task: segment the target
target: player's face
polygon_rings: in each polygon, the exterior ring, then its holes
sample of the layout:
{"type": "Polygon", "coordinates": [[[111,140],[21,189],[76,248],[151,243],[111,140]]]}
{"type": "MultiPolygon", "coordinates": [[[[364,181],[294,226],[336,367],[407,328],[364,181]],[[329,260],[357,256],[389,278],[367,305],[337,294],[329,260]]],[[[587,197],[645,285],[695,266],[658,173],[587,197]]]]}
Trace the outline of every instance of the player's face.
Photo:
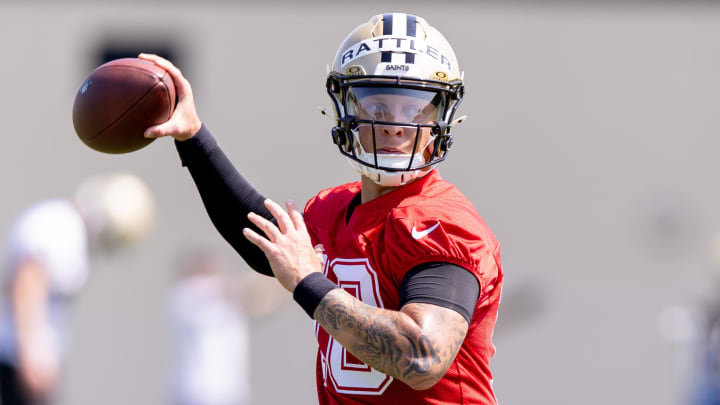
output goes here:
{"type": "MultiPolygon", "coordinates": [[[[353,98],[350,104],[350,113],[362,120],[370,120],[393,124],[375,124],[375,149],[378,154],[412,154],[418,129],[411,124],[432,124],[439,118],[438,99],[435,93],[426,91],[402,89],[395,89],[391,92],[387,89],[367,88],[365,89],[354,89],[353,98]]],[[[373,125],[361,122],[358,127],[360,141],[365,151],[373,152],[373,125]]],[[[420,128],[416,153],[423,152],[423,148],[432,147],[429,143],[431,132],[431,128],[420,128]]]]}

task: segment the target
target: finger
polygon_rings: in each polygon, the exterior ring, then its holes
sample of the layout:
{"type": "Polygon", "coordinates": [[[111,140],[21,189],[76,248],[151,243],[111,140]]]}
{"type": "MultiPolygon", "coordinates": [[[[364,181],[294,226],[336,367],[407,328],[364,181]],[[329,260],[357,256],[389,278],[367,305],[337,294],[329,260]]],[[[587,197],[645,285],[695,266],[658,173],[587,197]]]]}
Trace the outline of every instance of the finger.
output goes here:
{"type": "Polygon", "coordinates": [[[173,79],[178,100],[180,103],[188,95],[192,94],[191,86],[182,73],[180,69],[176,67],[173,63],[168,60],[157,55],[144,53],[140,53],[138,56],[139,59],[150,61],[161,67],[169,73],[173,79]]]}
{"type": "Polygon", "coordinates": [[[141,59],[146,60],[154,63],[170,73],[174,76],[183,77],[183,76],[179,68],[176,67],[173,63],[166,59],[160,56],[154,54],[144,53],[140,53],[137,58],[141,59]]]}
{"type": "Polygon", "coordinates": [[[150,61],[151,62],[156,63],[157,60],[164,59],[158,55],[150,53],[146,53],[142,52],[138,54],[138,58],[144,60],[150,61]]]}
{"type": "Polygon", "coordinates": [[[286,205],[288,213],[291,219],[294,226],[297,230],[305,231],[306,228],[303,216],[301,212],[296,205],[293,200],[287,200],[286,205]]]}
{"type": "Polygon", "coordinates": [[[251,212],[248,215],[248,219],[254,224],[264,232],[268,239],[274,242],[278,240],[278,238],[282,236],[281,232],[272,222],[261,216],[251,212]]]}
{"type": "Polygon", "coordinates": [[[284,234],[290,229],[295,229],[291,219],[290,219],[289,215],[285,212],[281,206],[270,199],[266,199],[264,202],[266,206],[276,219],[281,232],[284,234]]]}
{"type": "Polygon", "coordinates": [[[272,251],[273,247],[271,242],[253,230],[249,228],[243,228],[243,234],[248,240],[259,248],[264,252],[266,256],[272,251]]]}

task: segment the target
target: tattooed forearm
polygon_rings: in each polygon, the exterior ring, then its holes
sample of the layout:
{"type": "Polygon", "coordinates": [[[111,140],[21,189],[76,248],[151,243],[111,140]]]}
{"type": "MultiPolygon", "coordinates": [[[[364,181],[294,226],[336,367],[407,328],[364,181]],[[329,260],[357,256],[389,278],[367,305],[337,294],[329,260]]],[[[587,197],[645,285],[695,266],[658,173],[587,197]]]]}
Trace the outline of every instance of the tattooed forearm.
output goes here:
{"type": "Polygon", "coordinates": [[[327,294],[314,313],[315,318],[325,330],[354,355],[375,369],[397,378],[416,389],[426,389],[435,384],[445,373],[457,354],[467,332],[467,323],[457,312],[428,304],[408,304],[402,312],[381,309],[364,304],[344,291],[339,289],[327,294]]]}

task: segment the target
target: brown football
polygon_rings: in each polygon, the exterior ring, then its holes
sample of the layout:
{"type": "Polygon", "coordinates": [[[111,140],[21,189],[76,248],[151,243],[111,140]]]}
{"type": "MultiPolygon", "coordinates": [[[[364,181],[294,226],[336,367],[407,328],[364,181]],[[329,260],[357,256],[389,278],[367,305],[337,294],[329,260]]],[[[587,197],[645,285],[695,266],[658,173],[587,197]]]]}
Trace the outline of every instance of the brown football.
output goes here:
{"type": "Polygon", "coordinates": [[[151,62],[133,58],[124,58],[107,62],[96,69],[84,80],[75,97],[72,114],[74,127],[79,138],[89,147],[101,152],[117,154],[131,152],[147,146],[154,139],[144,138],[143,133],[148,127],[165,122],[171,117],[175,106],[175,90],[171,76],[163,69],[151,62]]]}

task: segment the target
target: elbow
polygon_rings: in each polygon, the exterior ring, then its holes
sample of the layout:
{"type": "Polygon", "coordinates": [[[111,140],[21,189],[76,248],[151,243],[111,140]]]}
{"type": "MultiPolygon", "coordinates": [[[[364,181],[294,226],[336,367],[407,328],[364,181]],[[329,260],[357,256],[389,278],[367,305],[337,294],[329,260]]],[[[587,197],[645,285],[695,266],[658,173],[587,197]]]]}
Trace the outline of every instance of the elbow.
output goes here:
{"type": "MultiPolygon", "coordinates": [[[[418,391],[430,389],[438,383],[445,375],[453,359],[441,356],[435,348],[436,346],[427,342],[425,345],[417,349],[405,353],[399,363],[403,366],[398,367],[396,377],[411,388],[418,391]]],[[[419,340],[424,341],[424,339],[419,340]]]]}
{"type": "Polygon", "coordinates": [[[426,376],[409,378],[403,381],[407,385],[412,389],[416,391],[426,390],[431,388],[439,382],[442,378],[442,376],[432,376],[428,375],[426,376]]]}
{"type": "Polygon", "coordinates": [[[409,373],[404,373],[399,379],[411,388],[417,391],[430,389],[440,381],[444,376],[447,370],[448,369],[437,362],[434,366],[421,368],[417,367],[413,367],[413,371],[409,373]]]}

